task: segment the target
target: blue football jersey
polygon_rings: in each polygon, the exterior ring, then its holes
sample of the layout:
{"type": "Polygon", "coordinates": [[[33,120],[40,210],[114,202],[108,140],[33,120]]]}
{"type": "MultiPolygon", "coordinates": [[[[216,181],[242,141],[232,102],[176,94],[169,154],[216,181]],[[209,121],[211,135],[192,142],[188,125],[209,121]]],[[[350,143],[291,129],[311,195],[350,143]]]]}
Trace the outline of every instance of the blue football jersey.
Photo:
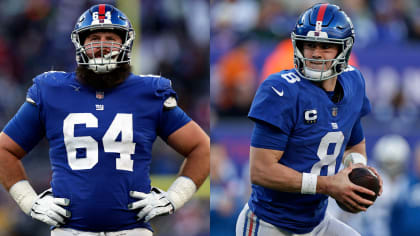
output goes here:
{"type": "MultiPolygon", "coordinates": [[[[282,157],[278,162],[297,171],[326,176],[335,174],[338,170],[347,144],[351,137],[353,127],[360,118],[370,112],[370,103],[366,96],[364,79],[359,71],[351,66],[337,78],[342,87],[344,94],[341,100],[337,103],[332,102],[326,92],[312,82],[299,76],[295,70],[286,70],[269,76],[260,86],[255,96],[248,117],[257,122],[264,122],[276,127],[289,137],[282,157]]],[[[250,208],[258,217],[272,224],[295,233],[307,233],[317,226],[324,217],[327,205],[328,196],[320,194],[310,195],[282,192],[257,185],[253,185],[250,199],[248,203],[250,208]]]]}
{"type": "MultiPolygon", "coordinates": [[[[54,197],[70,198],[70,204],[67,208],[72,215],[65,227],[86,231],[114,231],[142,227],[151,229],[149,224],[137,220],[137,211],[128,210],[128,204],[137,201],[128,195],[130,190],[149,193],[151,188],[149,172],[150,168],[152,145],[158,135],[165,139],[173,132],[187,123],[191,120],[185,113],[167,118],[164,103],[170,97],[176,97],[176,93],[172,88],[169,80],[158,76],[139,76],[131,74],[124,82],[115,88],[103,91],[99,91],[81,84],[76,79],[75,73],[49,72],[36,77],[32,86],[28,91],[27,100],[37,105],[44,133],[49,142],[50,148],[50,160],[52,168],[52,179],[51,184],[54,197]]],[[[175,103],[171,101],[169,105],[173,107],[175,103]]]]}

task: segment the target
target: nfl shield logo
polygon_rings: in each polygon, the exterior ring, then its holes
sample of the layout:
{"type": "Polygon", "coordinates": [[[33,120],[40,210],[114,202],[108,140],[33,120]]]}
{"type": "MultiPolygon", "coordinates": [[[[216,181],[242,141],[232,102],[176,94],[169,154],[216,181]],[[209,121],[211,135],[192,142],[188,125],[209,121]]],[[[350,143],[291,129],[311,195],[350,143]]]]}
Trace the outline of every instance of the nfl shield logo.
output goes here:
{"type": "Polygon", "coordinates": [[[337,116],[338,110],[338,109],[339,108],[335,107],[333,108],[332,109],[332,116],[335,116],[333,117],[337,116]]]}
{"type": "Polygon", "coordinates": [[[104,98],[104,92],[102,91],[96,91],[96,98],[100,100],[104,98]]]}

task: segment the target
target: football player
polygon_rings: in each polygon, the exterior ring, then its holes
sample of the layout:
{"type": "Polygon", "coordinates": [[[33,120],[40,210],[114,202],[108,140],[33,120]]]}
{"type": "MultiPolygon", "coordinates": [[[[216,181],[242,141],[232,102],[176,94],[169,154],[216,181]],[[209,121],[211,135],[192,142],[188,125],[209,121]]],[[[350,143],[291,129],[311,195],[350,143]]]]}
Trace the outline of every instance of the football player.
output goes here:
{"type": "Polygon", "coordinates": [[[209,161],[210,145],[209,136],[177,106],[177,97],[169,79],[154,75],[140,76],[130,73],[130,55],[135,34],[128,18],[119,9],[107,4],[101,4],[92,7],[80,16],[71,35],[71,39],[76,48],[77,71],[72,73],[58,72],[47,72],[36,77],[28,91],[26,101],[0,134],[0,180],[22,210],[33,218],[54,226],[51,232],[52,236],[81,235],[152,235],[152,230],[148,221],[157,216],[170,214],[184,205],[201,185],[209,173],[209,161]],[[170,146],[186,158],[179,175],[166,192],[157,188],[151,187],[149,172],[152,159],[151,150],[157,136],[161,137],[170,146]],[[49,143],[52,172],[51,188],[37,195],[27,179],[21,160],[45,135],[49,143]]]}
{"type": "Polygon", "coordinates": [[[294,50],[294,60],[295,68],[270,75],[259,87],[250,109],[249,116],[256,124],[251,138],[250,157],[250,176],[252,184],[252,195],[238,217],[236,231],[236,236],[245,235],[359,235],[355,230],[326,213],[328,195],[334,198],[355,212],[364,211],[372,202],[359,196],[357,192],[373,195],[376,193],[350,182],[348,175],[355,166],[366,165],[365,141],[360,119],[371,111],[370,104],[365,92],[365,81],[359,70],[348,65],[348,61],[354,41],[354,30],[350,19],[338,6],[330,4],[316,4],[300,16],[291,34],[294,50]],[[344,156],[345,169],[337,172],[344,156]]]}

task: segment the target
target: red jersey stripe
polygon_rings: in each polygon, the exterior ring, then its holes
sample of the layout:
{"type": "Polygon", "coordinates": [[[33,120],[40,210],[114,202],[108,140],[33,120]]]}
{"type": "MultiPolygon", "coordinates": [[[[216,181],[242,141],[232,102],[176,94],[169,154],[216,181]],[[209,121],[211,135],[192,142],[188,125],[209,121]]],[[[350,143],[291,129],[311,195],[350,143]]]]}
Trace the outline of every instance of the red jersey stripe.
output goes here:
{"type": "Polygon", "coordinates": [[[252,236],[253,224],[254,213],[253,212],[249,218],[250,222],[249,228],[248,235],[248,236],[252,236]]]}

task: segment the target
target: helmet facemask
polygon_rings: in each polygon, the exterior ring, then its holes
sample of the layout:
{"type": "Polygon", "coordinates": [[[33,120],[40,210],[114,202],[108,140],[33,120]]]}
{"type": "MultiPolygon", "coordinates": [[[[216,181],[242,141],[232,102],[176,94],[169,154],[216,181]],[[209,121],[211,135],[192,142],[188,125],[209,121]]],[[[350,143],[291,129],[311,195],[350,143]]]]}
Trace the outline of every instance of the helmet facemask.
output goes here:
{"type": "Polygon", "coordinates": [[[130,30],[113,28],[91,27],[78,31],[74,31],[71,36],[72,41],[76,48],[76,60],[79,66],[80,65],[86,66],[97,74],[107,73],[117,68],[119,64],[130,63],[130,58],[131,48],[134,38],[134,31],[130,30]],[[122,43],[118,43],[109,41],[103,41],[93,42],[83,45],[87,35],[96,31],[113,32],[118,34],[122,38],[122,43]],[[100,55],[94,55],[95,48],[99,48],[100,55]]]}
{"type": "Polygon", "coordinates": [[[298,73],[303,77],[309,80],[316,81],[321,81],[329,79],[337,76],[343,72],[348,65],[348,62],[352,46],[353,46],[353,38],[351,37],[344,39],[331,39],[318,37],[304,36],[299,36],[292,32],[291,36],[294,49],[294,62],[298,73]],[[323,59],[305,58],[303,52],[303,42],[307,42],[320,43],[326,43],[339,45],[339,50],[337,56],[333,59],[329,59],[327,60],[323,59]],[[322,69],[314,69],[307,66],[306,62],[312,62],[322,63],[322,69]],[[327,69],[327,65],[331,62],[331,64],[327,69]]]}

